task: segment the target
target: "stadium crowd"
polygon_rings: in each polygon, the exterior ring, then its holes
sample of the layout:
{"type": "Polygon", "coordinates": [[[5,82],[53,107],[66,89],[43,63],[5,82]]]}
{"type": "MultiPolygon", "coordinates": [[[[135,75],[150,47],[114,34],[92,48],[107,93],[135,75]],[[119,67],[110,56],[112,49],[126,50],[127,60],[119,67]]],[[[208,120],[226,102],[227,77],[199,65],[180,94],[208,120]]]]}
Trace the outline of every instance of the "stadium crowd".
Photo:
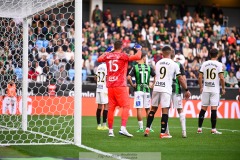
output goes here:
{"type": "MultiPolygon", "coordinates": [[[[240,32],[236,26],[227,27],[224,18],[224,14],[221,8],[215,5],[212,6],[210,14],[206,14],[204,6],[199,4],[195,8],[194,13],[190,13],[186,5],[182,4],[179,6],[165,4],[162,9],[148,10],[146,14],[140,9],[136,12],[124,9],[117,17],[113,17],[111,9],[107,8],[105,11],[101,11],[97,5],[92,14],[92,23],[87,21],[83,23],[82,51],[83,73],[83,81],[94,75],[95,68],[99,65],[95,59],[106,50],[107,46],[112,45],[115,40],[122,40],[124,46],[123,51],[127,54],[134,54],[132,47],[135,43],[139,43],[148,53],[148,63],[154,68],[155,63],[162,58],[161,52],[161,48],[166,45],[171,45],[174,49],[176,54],[175,59],[184,65],[189,86],[193,86],[197,85],[198,72],[200,67],[203,62],[209,59],[208,51],[212,48],[218,48],[220,55],[218,60],[224,64],[224,73],[227,87],[238,87],[240,80],[240,32]]],[[[28,67],[29,65],[28,77],[29,81],[56,83],[71,83],[74,79],[74,36],[75,27],[73,14],[66,16],[64,13],[52,14],[35,14],[29,22],[29,45],[28,49],[29,55],[28,67]]],[[[5,18],[0,18],[0,75],[1,81],[12,79],[18,81],[22,80],[22,47],[23,30],[21,20],[5,18]]],[[[134,64],[128,64],[130,68],[134,64]]]]}

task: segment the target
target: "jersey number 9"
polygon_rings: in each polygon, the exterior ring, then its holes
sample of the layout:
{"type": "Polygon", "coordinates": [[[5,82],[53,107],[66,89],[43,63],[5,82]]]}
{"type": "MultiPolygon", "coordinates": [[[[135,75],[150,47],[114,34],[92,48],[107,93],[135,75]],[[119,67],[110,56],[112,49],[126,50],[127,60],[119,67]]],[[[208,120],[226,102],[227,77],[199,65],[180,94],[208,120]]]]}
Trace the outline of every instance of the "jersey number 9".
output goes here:
{"type": "Polygon", "coordinates": [[[163,79],[166,75],[166,68],[165,67],[161,67],[160,70],[160,79],[163,79]]]}

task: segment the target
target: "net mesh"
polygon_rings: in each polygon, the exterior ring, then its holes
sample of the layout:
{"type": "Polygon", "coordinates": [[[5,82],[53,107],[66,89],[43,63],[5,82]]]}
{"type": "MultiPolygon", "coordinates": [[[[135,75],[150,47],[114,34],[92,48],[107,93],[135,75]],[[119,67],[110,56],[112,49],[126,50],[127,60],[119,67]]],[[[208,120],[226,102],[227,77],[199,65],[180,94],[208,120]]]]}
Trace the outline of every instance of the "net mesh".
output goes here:
{"type": "Polygon", "coordinates": [[[27,144],[25,143],[38,144],[67,143],[73,143],[73,106],[74,98],[70,96],[73,91],[74,75],[75,74],[74,67],[74,3],[70,0],[35,0],[6,0],[0,2],[0,75],[1,84],[0,91],[0,144],[27,144]],[[28,126],[27,131],[22,131],[22,78],[23,71],[22,67],[23,57],[23,23],[22,18],[28,18],[28,86],[28,104],[27,108],[28,120],[28,126]]]}

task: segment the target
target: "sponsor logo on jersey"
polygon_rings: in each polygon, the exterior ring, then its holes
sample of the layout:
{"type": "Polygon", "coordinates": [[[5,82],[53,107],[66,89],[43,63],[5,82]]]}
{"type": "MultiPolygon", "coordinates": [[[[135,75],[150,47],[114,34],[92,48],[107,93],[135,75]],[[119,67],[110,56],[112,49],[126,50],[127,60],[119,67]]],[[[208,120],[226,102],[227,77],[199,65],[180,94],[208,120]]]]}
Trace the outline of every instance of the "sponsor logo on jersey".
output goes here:
{"type": "Polygon", "coordinates": [[[158,82],[158,80],[155,84],[155,86],[165,87],[165,82],[158,82]]]}
{"type": "Polygon", "coordinates": [[[103,85],[99,84],[97,86],[98,89],[103,89],[103,85]]]}
{"type": "Polygon", "coordinates": [[[215,87],[215,83],[213,82],[205,82],[205,86],[208,87],[215,87]]]}
{"type": "Polygon", "coordinates": [[[109,81],[114,81],[118,80],[118,77],[116,76],[109,76],[109,81]]]}

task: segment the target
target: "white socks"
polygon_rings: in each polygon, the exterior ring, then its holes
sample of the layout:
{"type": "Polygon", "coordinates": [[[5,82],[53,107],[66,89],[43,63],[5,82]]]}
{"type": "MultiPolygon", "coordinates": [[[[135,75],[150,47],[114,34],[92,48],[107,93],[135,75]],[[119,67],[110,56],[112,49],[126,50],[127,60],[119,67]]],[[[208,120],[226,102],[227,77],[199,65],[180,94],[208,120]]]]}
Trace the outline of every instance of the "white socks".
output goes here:
{"type": "Polygon", "coordinates": [[[138,121],[139,129],[143,129],[143,121],[138,121]]]}
{"type": "Polygon", "coordinates": [[[181,126],[183,131],[186,131],[186,121],[185,114],[184,113],[180,113],[179,115],[181,126]]]}

